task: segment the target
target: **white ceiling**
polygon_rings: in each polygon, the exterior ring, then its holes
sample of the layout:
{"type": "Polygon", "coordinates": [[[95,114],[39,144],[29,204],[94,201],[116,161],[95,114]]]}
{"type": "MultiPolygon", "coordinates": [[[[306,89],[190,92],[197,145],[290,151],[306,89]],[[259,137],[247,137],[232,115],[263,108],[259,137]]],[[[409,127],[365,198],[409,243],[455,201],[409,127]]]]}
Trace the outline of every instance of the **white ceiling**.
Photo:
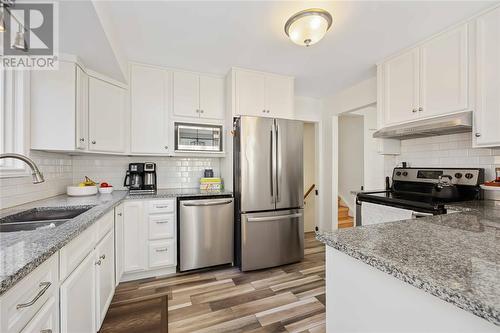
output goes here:
{"type": "MultiPolygon", "coordinates": [[[[492,5],[492,2],[472,1],[342,1],[336,2],[300,1],[199,1],[110,1],[100,4],[101,15],[106,15],[112,26],[119,45],[125,57],[134,61],[225,75],[231,66],[236,66],[292,75],[296,77],[296,95],[312,97],[324,97],[374,75],[376,62],[389,55],[492,5]],[[319,7],[327,10],[333,15],[334,21],[332,28],[321,42],[309,48],[300,47],[289,41],[283,31],[283,26],[287,18],[296,12],[310,7],[319,7]]],[[[100,51],[93,48],[88,51],[100,51]]]]}

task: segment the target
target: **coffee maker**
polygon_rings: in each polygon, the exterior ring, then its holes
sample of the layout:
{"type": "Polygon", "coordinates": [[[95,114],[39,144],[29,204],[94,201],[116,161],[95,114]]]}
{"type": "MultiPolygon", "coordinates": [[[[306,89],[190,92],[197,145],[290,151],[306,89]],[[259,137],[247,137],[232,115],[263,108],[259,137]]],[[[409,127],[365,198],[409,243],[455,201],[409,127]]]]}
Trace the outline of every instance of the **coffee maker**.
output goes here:
{"type": "Polygon", "coordinates": [[[124,186],[129,187],[129,194],[147,194],[156,193],[156,186],[157,182],[156,173],[156,167],[155,163],[149,162],[144,163],[130,163],[124,180],[124,186]]]}

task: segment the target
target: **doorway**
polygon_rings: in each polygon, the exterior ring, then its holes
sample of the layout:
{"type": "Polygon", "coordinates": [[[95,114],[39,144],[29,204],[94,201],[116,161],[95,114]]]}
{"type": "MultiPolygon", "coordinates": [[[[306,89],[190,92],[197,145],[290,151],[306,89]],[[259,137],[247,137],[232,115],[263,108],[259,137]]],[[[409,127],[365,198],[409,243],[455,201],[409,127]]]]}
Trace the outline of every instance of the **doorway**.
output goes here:
{"type": "Polygon", "coordinates": [[[304,232],[313,232],[316,227],[316,211],[317,207],[316,192],[316,175],[317,171],[316,144],[316,127],[315,123],[308,123],[304,123],[303,148],[303,168],[304,178],[303,182],[304,194],[304,232]]]}

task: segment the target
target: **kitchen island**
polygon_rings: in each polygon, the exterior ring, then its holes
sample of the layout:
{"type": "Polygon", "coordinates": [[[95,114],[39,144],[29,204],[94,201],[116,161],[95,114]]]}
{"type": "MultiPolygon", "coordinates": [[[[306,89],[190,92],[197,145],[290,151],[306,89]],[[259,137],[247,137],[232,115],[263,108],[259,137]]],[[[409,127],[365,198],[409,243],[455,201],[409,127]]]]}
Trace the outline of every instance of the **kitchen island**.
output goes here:
{"type": "Polygon", "coordinates": [[[317,234],[317,238],[327,244],[326,258],[327,284],[327,332],[500,332],[500,203],[491,201],[463,202],[447,207],[458,213],[378,224],[317,234]]]}

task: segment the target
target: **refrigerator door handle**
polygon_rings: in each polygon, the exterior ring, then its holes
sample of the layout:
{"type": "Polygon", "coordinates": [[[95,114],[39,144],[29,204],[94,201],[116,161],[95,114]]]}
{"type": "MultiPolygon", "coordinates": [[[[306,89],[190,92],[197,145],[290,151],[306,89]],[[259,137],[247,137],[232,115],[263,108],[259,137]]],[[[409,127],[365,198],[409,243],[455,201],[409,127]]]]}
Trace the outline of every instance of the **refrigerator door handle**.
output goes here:
{"type": "Polygon", "coordinates": [[[274,152],[274,122],[271,127],[270,136],[270,186],[271,198],[271,202],[274,203],[274,179],[275,169],[274,156],[273,158],[274,152]]]}
{"type": "Polygon", "coordinates": [[[287,219],[293,218],[297,218],[302,216],[302,213],[293,213],[295,214],[281,215],[265,217],[250,217],[246,220],[249,222],[256,222],[273,221],[287,219]]]}
{"type": "Polygon", "coordinates": [[[281,160],[282,158],[281,153],[282,155],[281,143],[279,127],[279,123],[277,121],[275,126],[276,144],[276,176],[276,202],[280,202],[281,201],[280,194],[280,187],[282,179],[282,165],[281,160]]]}

